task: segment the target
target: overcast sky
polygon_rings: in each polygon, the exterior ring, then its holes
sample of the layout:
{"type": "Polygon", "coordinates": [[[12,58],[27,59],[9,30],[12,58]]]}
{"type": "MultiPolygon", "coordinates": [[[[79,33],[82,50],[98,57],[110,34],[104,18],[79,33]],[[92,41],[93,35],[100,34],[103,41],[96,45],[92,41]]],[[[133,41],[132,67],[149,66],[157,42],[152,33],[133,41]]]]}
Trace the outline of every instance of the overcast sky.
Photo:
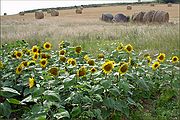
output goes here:
{"type": "MultiPolygon", "coordinates": [[[[12,14],[16,14],[20,12],[21,11],[36,9],[43,8],[59,7],[63,7],[79,5],[96,4],[105,3],[109,3],[126,2],[136,2],[139,0],[72,0],[57,0],[59,1],[53,0],[22,0],[1,0],[1,12],[0,14],[3,15],[5,13],[9,14],[8,15],[12,14]]],[[[144,1],[153,1],[151,0],[141,0],[144,1]]]]}

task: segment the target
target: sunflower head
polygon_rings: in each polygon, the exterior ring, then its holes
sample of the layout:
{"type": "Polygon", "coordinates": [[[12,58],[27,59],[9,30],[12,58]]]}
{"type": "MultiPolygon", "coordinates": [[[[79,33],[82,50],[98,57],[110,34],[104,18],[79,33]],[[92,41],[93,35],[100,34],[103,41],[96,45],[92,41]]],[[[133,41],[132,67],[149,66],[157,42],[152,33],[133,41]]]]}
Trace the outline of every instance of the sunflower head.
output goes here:
{"type": "Polygon", "coordinates": [[[112,61],[108,61],[110,62],[106,62],[102,65],[102,69],[105,74],[109,74],[112,70],[114,67],[114,65],[112,61]]]}
{"type": "Polygon", "coordinates": [[[133,47],[129,44],[124,47],[124,48],[126,52],[131,53],[133,49],[133,47]]]}
{"type": "Polygon", "coordinates": [[[91,73],[95,73],[97,70],[97,69],[93,67],[93,68],[90,69],[91,73]]]}
{"type": "Polygon", "coordinates": [[[124,49],[124,47],[122,43],[120,43],[118,47],[117,46],[116,50],[120,51],[124,49]]]}
{"type": "Polygon", "coordinates": [[[155,70],[160,66],[160,63],[157,61],[152,64],[152,69],[155,70]]]}
{"type": "Polygon", "coordinates": [[[95,61],[91,59],[89,61],[88,59],[88,64],[92,66],[96,65],[95,64],[95,61]]]}
{"type": "Polygon", "coordinates": [[[16,58],[22,58],[23,54],[23,52],[21,51],[17,51],[16,54],[16,58]]]}
{"type": "Polygon", "coordinates": [[[88,55],[85,55],[84,58],[85,61],[88,61],[90,59],[88,55]]]}
{"type": "Polygon", "coordinates": [[[16,74],[20,74],[22,72],[23,68],[24,67],[20,64],[16,69],[16,74]]]}
{"type": "Polygon", "coordinates": [[[75,48],[75,52],[78,54],[81,53],[82,49],[80,46],[78,46],[75,48]]]}
{"type": "Polygon", "coordinates": [[[52,46],[51,43],[47,42],[45,42],[43,46],[44,49],[46,50],[50,50],[52,46]]]}
{"type": "Polygon", "coordinates": [[[160,53],[157,58],[159,62],[164,62],[165,58],[165,54],[164,53],[160,53]]]}
{"type": "Polygon", "coordinates": [[[69,58],[67,62],[69,62],[67,63],[73,65],[71,66],[76,66],[76,60],[72,58],[69,58]]]}
{"type": "Polygon", "coordinates": [[[45,60],[44,58],[40,60],[40,66],[43,68],[45,68],[48,62],[46,58],[45,60]]]}
{"type": "Polygon", "coordinates": [[[34,53],[32,57],[33,60],[36,61],[38,59],[39,53],[34,53]]]}
{"type": "Polygon", "coordinates": [[[28,65],[28,61],[24,61],[21,63],[23,67],[27,67],[28,65]]]}
{"type": "Polygon", "coordinates": [[[0,68],[1,70],[4,66],[2,61],[0,61],[0,68]]]}
{"type": "Polygon", "coordinates": [[[62,55],[61,55],[59,59],[60,61],[65,62],[66,62],[66,57],[62,55]]]}
{"type": "Polygon", "coordinates": [[[35,85],[35,81],[34,78],[29,78],[29,88],[31,88],[35,85]]]}
{"type": "Polygon", "coordinates": [[[36,45],[32,47],[32,53],[38,53],[39,49],[37,45],[36,45]]]}
{"type": "Polygon", "coordinates": [[[98,59],[100,59],[104,58],[104,54],[103,53],[99,53],[101,54],[98,54],[98,59]]]}
{"type": "Polygon", "coordinates": [[[11,56],[12,58],[16,58],[16,55],[17,51],[14,51],[11,56]]]}
{"type": "Polygon", "coordinates": [[[83,65],[77,72],[78,77],[85,76],[86,74],[86,69],[83,65]]]}
{"type": "Polygon", "coordinates": [[[58,76],[59,72],[58,73],[58,68],[57,67],[53,67],[48,70],[48,71],[51,75],[56,76],[58,76]]]}
{"type": "Polygon", "coordinates": [[[152,60],[150,56],[147,56],[146,59],[149,66],[152,60]]]}
{"type": "Polygon", "coordinates": [[[66,51],[67,50],[60,50],[59,53],[61,55],[65,55],[66,51]]]}
{"type": "Polygon", "coordinates": [[[121,64],[119,70],[118,70],[120,75],[124,75],[128,70],[128,63],[125,62],[121,64]]]}
{"type": "Polygon", "coordinates": [[[179,58],[177,56],[173,56],[171,60],[173,62],[171,63],[175,63],[179,62],[179,58]]]}

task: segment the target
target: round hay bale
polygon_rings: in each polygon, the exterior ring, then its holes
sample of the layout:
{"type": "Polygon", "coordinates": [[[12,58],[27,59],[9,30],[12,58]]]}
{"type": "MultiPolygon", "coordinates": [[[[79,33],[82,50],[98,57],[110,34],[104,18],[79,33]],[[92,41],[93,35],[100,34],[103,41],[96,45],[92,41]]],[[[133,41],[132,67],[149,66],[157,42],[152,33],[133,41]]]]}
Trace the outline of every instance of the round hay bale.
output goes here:
{"type": "Polygon", "coordinates": [[[106,14],[103,13],[101,17],[101,20],[108,22],[112,22],[113,18],[113,15],[109,13],[104,13],[106,14]]]}
{"type": "Polygon", "coordinates": [[[52,10],[51,12],[51,16],[59,16],[59,12],[56,10],[52,10]]]}
{"type": "Polygon", "coordinates": [[[155,10],[151,10],[151,11],[145,13],[143,17],[143,22],[147,23],[152,22],[152,20],[153,16],[156,11],[155,10]]]}
{"type": "Polygon", "coordinates": [[[143,22],[143,17],[145,13],[146,12],[138,12],[140,13],[136,13],[132,15],[132,21],[135,22],[143,22]]]}
{"type": "Polygon", "coordinates": [[[82,9],[81,8],[77,8],[75,12],[77,13],[75,14],[82,14],[82,9]]]}
{"type": "Polygon", "coordinates": [[[19,12],[20,17],[21,16],[24,16],[25,14],[25,12],[19,12]]]}
{"type": "Polygon", "coordinates": [[[8,13],[4,13],[4,16],[8,15],[6,14],[8,13]]]}
{"type": "Polygon", "coordinates": [[[156,5],[153,3],[151,3],[150,6],[152,6],[152,7],[156,5]]]}
{"type": "Polygon", "coordinates": [[[132,8],[131,4],[130,6],[129,4],[127,7],[127,10],[131,10],[132,8]]]}
{"type": "Polygon", "coordinates": [[[164,11],[156,11],[153,16],[152,21],[152,22],[156,22],[161,23],[169,22],[169,13],[164,11]]]}
{"type": "Polygon", "coordinates": [[[36,11],[35,14],[35,18],[38,19],[43,19],[44,17],[44,13],[41,11],[36,11]]]}
{"type": "Polygon", "coordinates": [[[168,5],[167,3],[168,7],[172,7],[172,3],[168,3],[168,5]]]}
{"type": "Polygon", "coordinates": [[[124,14],[118,13],[120,14],[116,14],[114,17],[113,21],[116,22],[128,22],[129,20],[129,16],[125,16],[124,14]]]}

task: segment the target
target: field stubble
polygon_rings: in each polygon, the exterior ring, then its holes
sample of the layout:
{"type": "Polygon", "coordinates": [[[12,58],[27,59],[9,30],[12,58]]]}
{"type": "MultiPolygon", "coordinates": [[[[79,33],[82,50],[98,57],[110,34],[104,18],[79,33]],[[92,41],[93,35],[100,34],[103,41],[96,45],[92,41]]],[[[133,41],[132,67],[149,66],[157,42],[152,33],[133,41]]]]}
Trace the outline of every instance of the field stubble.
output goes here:
{"type": "Polygon", "coordinates": [[[179,12],[178,14],[179,8],[178,4],[168,7],[165,4],[155,5],[155,7],[151,7],[148,5],[136,5],[132,6],[133,10],[128,11],[125,6],[115,6],[95,8],[88,8],[84,10],[82,15],[76,15],[74,9],[70,10],[60,10],[60,16],[56,17],[51,17],[50,14],[45,13],[45,19],[37,20],[34,17],[34,13],[29,13],[24,16],[15,15],[9,16],[5,16],[1,17],[1,30],[2,28],[1,36],[2,44],[20,39],[24,39],[28,41],[32,45],[46,41],[52,41],[54,48],[58,48],[58,43],[63,40],[66,41],[71,42],[72,45],[81,45],[84,49],[89,51],[92,53],[100,48],[105,48],[103,49],[109,50],[109,45],[114,45],[114,49],[120,42],[126,43],[130,43],[134,46],[136,50],[148,50],[152,52],[160,51],[169,54],[177,50],[179,51],[179,12]],[[119,13],[123,13],[130,16],[135,12],[152,10],[150,9],[159,10],[164,10],[169,12],[170,16],[170,23],[166,24],[135,24],[131,22],[123,24],[115,23],[106,23],[99,20],[101,14],[107,12],[114,14],[119,13]]]}

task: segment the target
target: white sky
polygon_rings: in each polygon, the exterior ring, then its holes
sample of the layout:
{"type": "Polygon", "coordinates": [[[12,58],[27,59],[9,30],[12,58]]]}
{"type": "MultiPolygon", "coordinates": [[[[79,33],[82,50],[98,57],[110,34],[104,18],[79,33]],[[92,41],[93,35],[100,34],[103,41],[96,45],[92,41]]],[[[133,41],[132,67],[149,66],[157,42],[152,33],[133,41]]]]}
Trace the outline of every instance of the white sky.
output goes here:
{"type": "MultiPolygon", "coordinates": [[[[72,0],[57,0],[59,1],[53,0],[22,0],[1,0],[1,9],[0,14],[3,15],[3,13],[7,13],[8,15],[12,14],[16,14],[20,12],[21,11],[36,9],[44,8],[59,7],[63,7],[79,5],[96,4],[105,3],[109,3],[126,2],[136,2],[139,0],[72,0]]],[[[141,0],[144,1],[153,1],[151,0],[141,0]]]]}

